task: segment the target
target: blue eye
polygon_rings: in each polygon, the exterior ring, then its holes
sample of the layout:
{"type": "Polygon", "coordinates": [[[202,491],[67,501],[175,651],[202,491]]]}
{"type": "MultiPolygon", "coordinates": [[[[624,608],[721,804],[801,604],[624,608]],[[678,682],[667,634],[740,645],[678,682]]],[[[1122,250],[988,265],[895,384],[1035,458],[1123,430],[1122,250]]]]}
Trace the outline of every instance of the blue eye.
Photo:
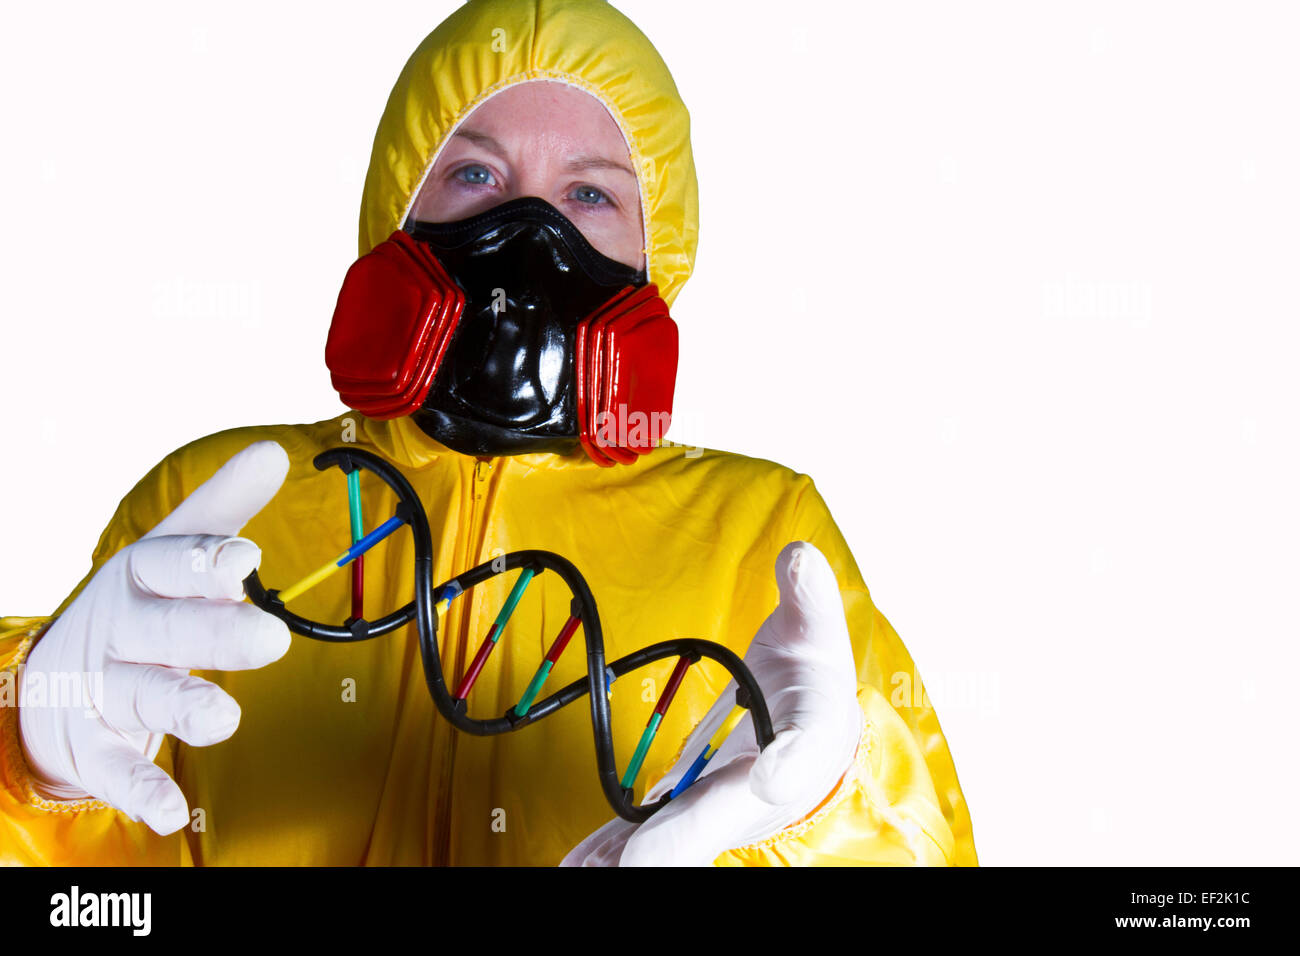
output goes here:
{"type": "Polygon", "coordinates": [[[454,175],[457,179],[468,184],[477,185],[493,185],[494,181],[491,173],[486,167],[480,164],[472,164],[460,168],[454,175]]]}
{"type": "Polygon", "coordinates": [[[577,187],[572,195],[576,200],[585,204],[594,205],[609,201],[608,197],[600,190],[591,186],[585,185],[577,187]]]}

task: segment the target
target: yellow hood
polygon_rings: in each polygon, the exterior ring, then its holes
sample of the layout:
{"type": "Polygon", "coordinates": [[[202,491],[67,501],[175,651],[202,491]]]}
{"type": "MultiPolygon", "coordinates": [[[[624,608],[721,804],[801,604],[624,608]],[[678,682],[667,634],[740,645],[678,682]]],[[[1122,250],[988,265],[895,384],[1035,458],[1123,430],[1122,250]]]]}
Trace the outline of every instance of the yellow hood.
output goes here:
{"type": "Polygon", "coordinates": [[[361,204],[359,249],[364,255],[402,225],[413,201],[445,141],[480,103],[511,85],[536,80],[562,81],[582,89],[600,99],[625,135],[640,189],[649,277],[670,305],[692,271],[698,232],[697,184],[689,137],[689,116],[668,69],[651,43],[632,22],[603,0],[470,0],[428,35],[406,63],[390,95],[376,134],[361,204]]]}

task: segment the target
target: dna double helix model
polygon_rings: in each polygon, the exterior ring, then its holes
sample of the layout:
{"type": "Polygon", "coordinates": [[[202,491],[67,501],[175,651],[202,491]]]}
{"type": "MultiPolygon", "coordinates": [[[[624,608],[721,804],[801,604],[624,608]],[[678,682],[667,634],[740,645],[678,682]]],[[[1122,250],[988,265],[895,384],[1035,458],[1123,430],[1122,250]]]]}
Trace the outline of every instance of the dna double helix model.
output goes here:
{"type": "Polygon", "coordinates": [[[434,587],[432,538],[424,507],[407,479],[387,461],[361,449],[333,448],[312,459],[320,472],[337,466],[347,477],[352,545],[288,589],[267,589],[255,569],[243,584],[253,604],[284,621],[293,633],[325,642],[356,642],[377,638],[415,621],[427,687],[440,714],[460,731],[481,736],[518,732],[585,696],[589,697],[600,787],[618,816],[640,824],[693,784],[748,710],[759,749],[765,748],[774,737],[769,711],[757,682],[742,660],[725,646],[698,638],[676,638],[656,643],[607,664],[601,622],[593,594],[578,569],[561,555],[543,550],[521,550],[497,557],[434,587]],[[705,657],[725,667],[736,683],[736,705],[673,789],[651,805],[633,804],[633,786],[660,726],[689,668],[705,657]],[[518,702],[499,718],[479,719],[468,716],[468,696],[531,581],[548,571],[563,581],[571,595],[569,615],[518,702]],[[453,694],[448,688],[438,650],[438,626],[452,601],[496,575],[518,572],[507,599],[453,694]],[[614,681],[631,671],[676,655],[676,665],[655,704],[635,750],[622,775],[617,771],[610,705],[614,681]],[[405,525],[411,529],[414,547],[414,600],[372,622],[364,617],[364,553],[405,525]],[[351,567],[351,616],[339,625],[327,625],[296,615],[286,605],[342,568],[351,567]],[[361,471],[372,472],[397,495],[396,513],[367,533],[364,529],[360,490],[361,471]],[[587,647],[587,675],[538,700],[551,671],[580,627],[587,647]]]}

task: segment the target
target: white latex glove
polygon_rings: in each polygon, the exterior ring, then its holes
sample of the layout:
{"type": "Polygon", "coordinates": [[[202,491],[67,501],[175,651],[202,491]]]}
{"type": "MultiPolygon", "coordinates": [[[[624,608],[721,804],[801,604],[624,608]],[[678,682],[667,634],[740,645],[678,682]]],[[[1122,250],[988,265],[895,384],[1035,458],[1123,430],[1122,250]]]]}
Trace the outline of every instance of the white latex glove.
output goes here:
{"type": "MultiPolygon", "coordinates": [[[[708,865],[723,852],[767,839],[809,813],[828,796],[853,761],[863,722],[856,696],[856,670],[840,593],[832,570],[822,553],[808,542],[793,542],[785,547],[775,563],[780,602],[759,630],[743,659],[764,692],[776,737],[760,755],[748,712],[694,783],[642,825],[616,818],[589,836],[562,860],[561,866],[708,865]]],[[[689,739],[673,769],[646,794],[643,804],[653,803],[675,786],[735,705],[736,683],[732,681],[689,739]]]]}
{"type": "Polygon", "coordinates": [[[164,835],[189,823],[188,804],[179,786],[153,762],[167,733],[198,747],[228,739],[238,726],[241,709],[231,696],[212,683],[189,675],[189,669],[239,670],[260,667],[283,656],[290,644],[290,634],[282,621],[243,601],[242,580],[259,564],[261,552],[250,540],[234,536],[276,494],[288,470],[288,458],[279,444],[263,440],[239,452],[146,535],[109,559],[33,648],[24,668],[20,715],[22,745],[40,794],[55,800],[99,799],[164,835]],[[56,687],[77,687],[79,680],[92,704],[87,709],[80,695],[56,694],[56,687]],[[35,694],[43,687],[45,704],[35,694]]]}

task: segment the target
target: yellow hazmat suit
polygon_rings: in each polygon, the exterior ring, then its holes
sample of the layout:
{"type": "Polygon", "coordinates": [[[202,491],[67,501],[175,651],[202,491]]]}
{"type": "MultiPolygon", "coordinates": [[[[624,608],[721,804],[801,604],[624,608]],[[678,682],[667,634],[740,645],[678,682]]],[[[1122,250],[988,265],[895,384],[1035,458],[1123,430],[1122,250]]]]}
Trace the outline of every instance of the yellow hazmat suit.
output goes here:
{"type": "MultiPolygon", "coordinates": [[[[601,611],[609,660],[675,635],[711,638],[742,654],[777,600],[773,563],[788,541],[809,540],[827,557],[840,585],[853,644],[865,723],[854,766],[814,812],[765,842],[723,853],[718,865],[891,863],[975,864],[969,814],[936,716],[919,689],[910,655],[869,596],[853,557],[811,480],[777,464],[722,452],[660,447],[631,466],[600,468],[580,451],[480,459],[452,452],[405,419],[374,421],[352,412],[321,423],[241,428],[203,438],[169,455],[130,491],[98,542],[91,572],[154,525],[237,451],[260,439],[279,441],[292,462],[284,487],[242,533],[263,548],[262,581],[285,588],[349,544],[347,485],[338,469],[318,473],[310,463],[317,452],[349,442],[396,463],[425,503],[433,533],[436,583],[509,550],[539,548],[564,554],[587,576],[601,611]]],[[[365,643],[335,646],[297,637],[286,657],[258,671],[202,673],[237,698],[244,716],[232,739],[196,749],[169,737],[157,762],[175,776],[191,804],[192,826],[164,838],[99,802],[56,803],[34,793],[19,743],[14,675],[47,619],[4,618],[0,627],[0,862],[35,864],[552,864],[613,815],[597,783],[588,709],[582,702],[517,733],[485,739],[461,734],[439,717],[426,690],[414,626],[365,643]]],[[[379,125],[362,202],[360,248],[364,254],[401,225],[442,140],[485,98],[509,84],[547,78],[577,85],[603,100],[625,133],[641,186],[650,278],[670,303],[692,270],[697,228],[696,185],[686,110],[659,55],[633,24],[606,3],[588,0],[472,0],[422,42],[401,73],[379,125]]],[[[562,583],[542,574],[521,603],[469,700],[472,716],[498,716],[517,701],[569,611],[562,583]]],[[[707,661],[690,670],[637,782],[637,798],[672,765],[684,740],[724,687],[726,673],[707,661]]],[[[444,667],[454,687],[501,607],[514,575],[502,575],[453,602],[438,636],[444,667]]],[[[413,557],[409,532],[401,531],[367,555],[366,615],[372,619],[411,600],[413,557]]],[[[674,661],[670,658],[615,683],[612,706],[616,753],[624,767],[674,661]]],[[[339,624],[350,614],[346,572],[297,599],[293,609],[310,619],[339,624]]],[[[392,494],[374,477],[361,483],[368,528],[392,514],[392,494]]],[[[552,690],[586,674],[585,654],[571,647],[547,683],[552,690]]]]}

